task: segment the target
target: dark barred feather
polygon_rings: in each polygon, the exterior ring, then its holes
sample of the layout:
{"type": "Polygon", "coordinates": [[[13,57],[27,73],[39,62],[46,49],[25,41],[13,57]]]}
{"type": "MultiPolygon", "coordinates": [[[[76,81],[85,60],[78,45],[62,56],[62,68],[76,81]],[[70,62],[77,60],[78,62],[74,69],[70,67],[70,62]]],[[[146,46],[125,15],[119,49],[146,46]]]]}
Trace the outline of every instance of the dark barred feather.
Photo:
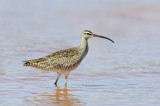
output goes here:
{"type": "Polygon", "coordinates": [[[25,62],[23,66],[30,66],[30,62],[25,62]]]}

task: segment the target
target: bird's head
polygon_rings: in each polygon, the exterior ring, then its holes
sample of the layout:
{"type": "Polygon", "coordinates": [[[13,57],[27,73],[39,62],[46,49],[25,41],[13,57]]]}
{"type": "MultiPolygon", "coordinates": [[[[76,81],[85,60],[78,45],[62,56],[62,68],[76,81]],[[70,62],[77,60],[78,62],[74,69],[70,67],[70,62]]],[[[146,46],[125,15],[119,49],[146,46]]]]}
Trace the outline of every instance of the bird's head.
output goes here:
{"type": "Polygon", "coordinates": [[[99,35],[95,34],[88,30],[84,30],[82,33],[82,37],[86,39],[92,38],[93,37],[97,37],[107,39],[114,43],[114,41],[109,38],[99,35]]]}

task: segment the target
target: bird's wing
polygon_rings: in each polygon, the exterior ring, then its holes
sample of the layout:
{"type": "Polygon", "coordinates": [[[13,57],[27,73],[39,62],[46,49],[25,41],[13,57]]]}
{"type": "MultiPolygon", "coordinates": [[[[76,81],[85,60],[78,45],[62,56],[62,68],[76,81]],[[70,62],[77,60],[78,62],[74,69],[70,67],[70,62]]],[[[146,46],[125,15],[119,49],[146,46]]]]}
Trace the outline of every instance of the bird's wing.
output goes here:
{"type": "Polygon", "coordinates": [[[70,48],[72,49],[67,49],[58,51],[47,56],[43,58],[36,59],[30,60],[25,60],[24,66],[33,66],[43,68],[52,69],[64,66],[67,66],[65,67],[72,65],[74,62],[75,64],[77,60],[78,61],[79,58],[77,57],[78,53],[79,52],[75,49],[77,48],[70,48]]]}
{"type": "Polygon", "coordinates": [[[53,53],[45,57],[46,60],[52,65],[60,65],[60,64],[64,66],[64,65],[69,66],[72,62],[73,64],[75,60],[76,62],[78,58],[79,60],[78,56],[79,58],[78,54],[79,52],[75,49],[77,48],[73,48],[69,49],[61,50],[60,51],[53,53]]]}
{"type": "Polygon", "coordinates": [[[78,54],[78,50],[77,52],[76,48],[71,48],[69,49],[61,50],[53,53],[45,57],[47,59],[56,59],[65,58],[63,57],[69,58],[74,56],[78,54]]]}

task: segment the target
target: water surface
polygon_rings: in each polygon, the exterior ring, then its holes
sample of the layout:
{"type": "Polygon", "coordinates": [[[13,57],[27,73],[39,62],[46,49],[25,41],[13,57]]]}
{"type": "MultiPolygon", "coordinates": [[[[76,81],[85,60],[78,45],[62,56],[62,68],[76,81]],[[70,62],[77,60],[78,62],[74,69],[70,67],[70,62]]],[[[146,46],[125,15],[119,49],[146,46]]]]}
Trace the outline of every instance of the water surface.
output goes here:
{"type": "Polygon", "coordinates": [[[7,0],[0,3],[0,85],[0,102],[2,106],[11,105],[19,106],[24,105],[34,106],[35,105],[49,106],[64,105],[77,105],[82,106],[87,105],[91,106],[96,105],[160,105],[160,77],[159,79],[160,71],[160,30],[159,22],[160,20],[160,2],[155,0],[155,1],[136,0],[133,2],[113,0],[115,1],[106,0],[98,1],[69,1],[72,3],[56,1],[36,1],[32,2],[18,1],[11,1],[7,0]],[[68,82],[68,89],[63,89],[64,85],[64,76],[58,81],[59,88],[54,87],[54,82],[56,78],[56,73],[52,72],[44,71],[28,67],[23,67],[23,60],[42,57],[61,49],[73,47],[79,45],[81,31],[86,29],[90,30],[97,34],[101,34],[114,40],[116,44],[114,44],[107,40],[103,39],[89,39],[89,53],[79,67],[70,74],[68,82]]]}

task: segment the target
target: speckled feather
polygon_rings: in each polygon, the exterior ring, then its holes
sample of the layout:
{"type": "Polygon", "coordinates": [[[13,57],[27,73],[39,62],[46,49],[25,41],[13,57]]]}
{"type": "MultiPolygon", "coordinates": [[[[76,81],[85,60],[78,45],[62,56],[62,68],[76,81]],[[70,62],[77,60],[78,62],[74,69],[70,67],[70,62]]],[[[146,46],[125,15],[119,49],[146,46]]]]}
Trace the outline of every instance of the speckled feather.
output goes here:
{"type": "Polygon", "coordinates": [[[51,54],[43,58],[35,59],[31,60],[27,60],[23,61],[27,63],[24,63],[24,66],[29,66],[40,69],[45,70],[49,70],[58,72],[61,71],[59,72],[68,71],[66,70],[70,71],[76,68],[80,63],[86,54],[87,54],[88,50],[88,45],[86,48],[87,50],[84,50],[78,46],[78,47],[62,50],[59,51],[51,54]]]}

